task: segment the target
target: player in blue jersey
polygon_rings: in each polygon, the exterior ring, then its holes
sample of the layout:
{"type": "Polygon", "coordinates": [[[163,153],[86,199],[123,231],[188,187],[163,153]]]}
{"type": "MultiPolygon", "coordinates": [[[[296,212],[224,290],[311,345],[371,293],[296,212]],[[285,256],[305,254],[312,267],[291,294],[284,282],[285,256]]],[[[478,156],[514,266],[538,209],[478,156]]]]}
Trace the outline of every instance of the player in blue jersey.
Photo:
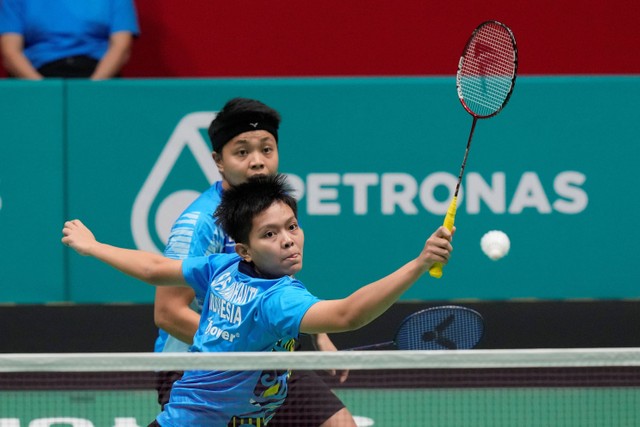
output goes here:
{"type": "MultiPolygon", "coordinates": [[[[361,288],[344,299],[321,300],[309,293],[301,282],[293,277],[303,266],[304,234],[297,221],[297,204],[282,175],[259,176],[226,191],[215,215],[221,226],[234,241],[236,254],[219,254],[175,260],[144,251],[123,249],[98,242],[90,230],[79,220],[67,221],[64,226],[62,242],[82,255],[91,256],[133,277],[154,285],[191,286],[197,295],[205,294],[202,316],[190,351],[201,352],[255,351],[291,351],[299,333],[339,332],[359,329],[386,311],[406,290],[436,262],[446,264],[450,258],[452,233],[440,226],[427,240],[419,255],[391,274],[361,288]]],[[[231,371],[188,371],[174,384],[169,402],[153,424],[160,427],[252,425],[267,425],[286,397],[288,372],[231,371]]]]}
{"type": "MultiPolygon", "coordinates": [[[[213,214],[219,204],[224,191],[246,181],[250,176],[276,174],[279,166],[278,133],[281,118],[279,112],[259,101],[245,98],[233,98],[225,104],[211,124],[208,133],[211,141],[214,161],[222,177],[221,181],[215,183],[188,207],[173,225],[164,253],[167,257],[176,259],[220,253],[235,253],[235,244],[215,222],[213,214]]],[[[323,380],[316,373],[309,371],[294,371],[289,383],[289,395],[270,424],[278,427],[341,427],[354,424],[351,414],[323,380]],[[322,396],[323,405],[315,405],[314,410],[310,412],[308,402],[318,398],[318,394],[322,396]]],[[[203,299],[203,295],[196,296],[192,288],[178,287],[159,287],[156,291],[154,314],[155,320],[160,329],[154,351],[166,352],[188,351],[198,327],[203,299]]],[[[158,400],[162,407],[167,402],[173,382],[182,376],[182,372],[159,372],[158,387],[158,400]]],[[[326,334],[317,334],[313,336],[315,346],[320,350],[337,350],[326,334]]],[[[341,382],[346,379],[347,370],[339,373],[341,382]]]]}

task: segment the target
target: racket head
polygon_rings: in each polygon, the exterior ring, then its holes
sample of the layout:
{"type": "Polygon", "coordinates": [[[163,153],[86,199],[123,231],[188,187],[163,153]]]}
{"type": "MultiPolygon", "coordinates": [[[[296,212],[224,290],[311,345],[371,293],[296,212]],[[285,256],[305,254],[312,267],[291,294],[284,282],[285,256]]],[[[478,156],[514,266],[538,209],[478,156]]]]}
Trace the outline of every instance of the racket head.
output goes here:
{"type": "Polygon", "coordinates": [[[497,21],[491,20],[482,23],[476,28],[467,42],[459,61],[456,79],[457,92],[461,102],[466,111],[476,118],[488,118],[497,114],[507,105],[514,88],[517,74],[518,62],[518,53],[516,41],[511,29],[504,24],[497,21]]]}
{"type": "Polygon", "coordinates": [[[464,307],[452,305],[434,307],[419,311],[407,317],[400,326],[395,339],[396,346],[400,350],[431,350],[472,349],[479,343],[484,334],[484,319],[477,311],[464,307]]]}

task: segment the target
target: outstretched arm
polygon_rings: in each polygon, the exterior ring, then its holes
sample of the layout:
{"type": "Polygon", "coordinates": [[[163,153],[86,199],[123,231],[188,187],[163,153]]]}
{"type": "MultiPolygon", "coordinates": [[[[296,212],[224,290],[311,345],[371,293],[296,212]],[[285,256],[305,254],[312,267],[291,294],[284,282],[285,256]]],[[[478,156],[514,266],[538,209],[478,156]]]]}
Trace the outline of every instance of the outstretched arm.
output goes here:
{"type": "Polygon", "coordinates": [[[305,333],[334,332],[340,332],[358,329],[374,320],[384,312],[421,276],[436,262],[444,264],[448,262],[452,248],[451,244],[452,232],[441,226],[429,237],[420,255],[391,274],[377,281],[362,287],[344,299],[322,301],[315,304],[309,309],[302,320],[300,330],[305,333]]]}
{"type": "Polygon", "coordinates": [[[70,221],[64,223],[62,243],[72,248],[82,256],[91,256],[113,267],[130,276],[153,285],[187,286],[182,273],[182,261],[170,259],[157,254],[136,250],[125,249],[101,243],[96,240],[93,233],[78,219],[70,221]]]}

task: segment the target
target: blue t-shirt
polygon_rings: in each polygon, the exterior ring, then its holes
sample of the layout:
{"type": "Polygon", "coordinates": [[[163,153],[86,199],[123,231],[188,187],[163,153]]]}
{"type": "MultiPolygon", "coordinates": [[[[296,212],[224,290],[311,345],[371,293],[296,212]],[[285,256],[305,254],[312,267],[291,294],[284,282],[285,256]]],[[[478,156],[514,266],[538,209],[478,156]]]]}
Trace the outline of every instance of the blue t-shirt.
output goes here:
{"type": "MultiPolygon", "coordinates": [[[[221,181],[217,181],[187,207],[173,225],[164,252],[164,256],[174,259],[183,259],[196,256],[204,256],[216,253],[235,253],[235,243],[222,230],[216,223],[213,215],[221,200],[223,190],[221,181]]],[[[170,335],[160,328],[158,337],[155,342],[154,351],[159,352],[187,352],[190,345],[170,335]]],[[[190,306],[192,310],[201,313],[206,290],[200,292],[196,291],[196,296],[190,306]]]]}
{"type": "Polygon", "coordinates": [[[22,35],[24,39],[24,54],[36,69],[47,63],[71,56],[86,55],[100,61],[107,50],[110,36],[114,33],[124,31],[129,32],[136,36],[140,33],[133,0],[1,0],[0,5],[0,34],[13,33],[22,35]]]}
{"type": "MultiPolygon", "coordinates": [[[[184,258],[182,268],[185,279],[198,294],[207,291],[200,322],[191,351],[200,352],[293,351],[298,337],[301,320],[309,308],[320,300],[313,295],[296,279],[288,276],[276,279],[259,278],[252,267],[236,255],[215,254],[207,257],[184,258]]],[[[181,380],[174,383],[169,402],[157,419],[162,427],[201,426],[226,426],[234,416],[241,418],[261,418],[268,422],[287,395],[289,371],[187,371],[181,380]]]]}

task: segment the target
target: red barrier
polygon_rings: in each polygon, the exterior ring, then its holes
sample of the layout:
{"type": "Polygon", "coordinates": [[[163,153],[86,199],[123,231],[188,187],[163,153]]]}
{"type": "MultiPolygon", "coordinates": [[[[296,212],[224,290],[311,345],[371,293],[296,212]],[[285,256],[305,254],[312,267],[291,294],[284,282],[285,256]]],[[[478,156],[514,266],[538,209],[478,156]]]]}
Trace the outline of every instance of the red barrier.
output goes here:
{"type": "Polygon", "coordinates": [[[520,51],[520,75],[579,74],[640,74],[640,56],[634,54],[638,38],[637,20],[640,16],[640,3],[635,0],[545,0],[541,1],[493,0],[454,0],[443,2],[423,0],[371,0],[361,1],[327,0],[320,2],[292,0],[261,1],[253,0],[190,0],[186,2],[171,0],[136,0],[142,35],[135,45],[132,59],[123,72],[125,77],[199,77],[350,76],[454,75],[458,58],[468,35],[480,22],[490,19],[502,20],[514,30],[520,51]]]}
{"type": "Polygon", "coordinates": [[[344,76],[453,75],[468,34],[482,21],[492,19],[503,21],[514,30],[521,52],[519,74],[640,74],[640,57],[634,54],[638,39],[637,21],[640,16],[640,3],[634,0],[565,0],[522,1],[506,0],[453,0],[445,2],[418,0],[391,1],[387,0],[350,1],[330,0],[319,2],[280,0],[269,2],[250,0],[223,1],[217,0],[192,0],[185,2],[170,0],[137,0],[143,35],[137,43],[127,74],[133,76],[213,76],[344,76]]]}

